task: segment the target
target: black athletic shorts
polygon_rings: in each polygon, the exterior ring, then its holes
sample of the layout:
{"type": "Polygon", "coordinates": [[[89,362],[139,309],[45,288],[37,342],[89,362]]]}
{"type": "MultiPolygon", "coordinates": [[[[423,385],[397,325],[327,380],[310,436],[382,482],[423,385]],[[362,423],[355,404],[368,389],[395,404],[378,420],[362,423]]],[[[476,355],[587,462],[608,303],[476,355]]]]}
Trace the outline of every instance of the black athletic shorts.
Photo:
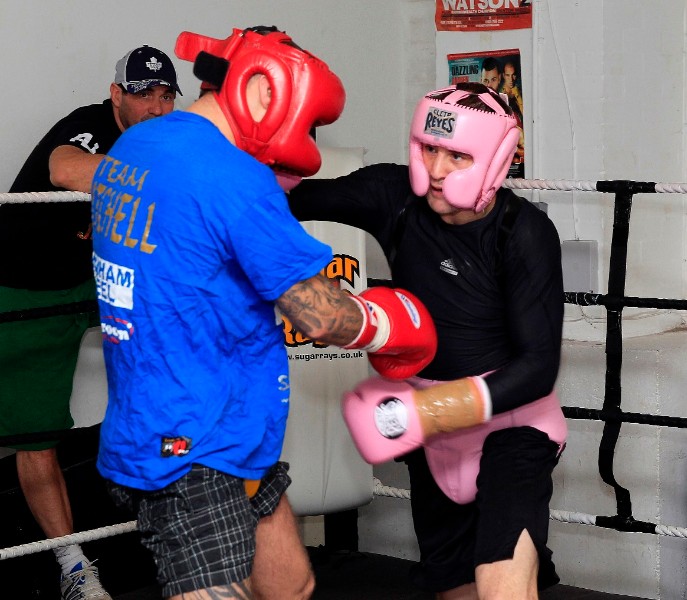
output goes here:
{"type": "Polygon", "coordinates": [[[479,565],[512,558],[516,544],[523,530],[527,530],[535,545],[539,558],[538,587],[544,589],[559,582],[547,543],[549,520],[549,503],[553,492],[552,472],[559,459],[559,445],[549,440],[547,435],[531,427],[526,426],[495,431],[488,435],[484,443],[477,483],[478,492],[474,502],[463,505],[452,502],[439,488],[431,475],[422,448],[403,457],[409,468],[411,488],[411,503],[414,526],[420,549],[420,563],[412,568],[411,576],[416,586],[433,592],[441,592],[475,581],[475,568],[479,565]]]}

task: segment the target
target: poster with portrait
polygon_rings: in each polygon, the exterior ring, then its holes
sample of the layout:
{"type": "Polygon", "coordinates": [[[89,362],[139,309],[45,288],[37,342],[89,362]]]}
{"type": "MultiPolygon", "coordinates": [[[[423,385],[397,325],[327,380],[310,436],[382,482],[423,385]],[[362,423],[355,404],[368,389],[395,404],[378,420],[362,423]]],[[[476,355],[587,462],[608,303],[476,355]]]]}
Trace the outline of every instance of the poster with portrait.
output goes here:
{"type": "Polygon", "coordinates": [[[455,53],[447,55],[449,74],[449,85],[461,82],[479,82],[508,97],[508,101],[515,114],[521,132],[520,141],[507,177],[524,178],[525,159],[524,112],[522,89],[520,52],[516,49],[477,52],[471,53],[455,53]]]}
{"type": "Polygon", "coordinates": [[[528,29],[532,27],[532,5],[531,0],[436,0],[435,19],[437,31],[474,31],[528,29]]]}

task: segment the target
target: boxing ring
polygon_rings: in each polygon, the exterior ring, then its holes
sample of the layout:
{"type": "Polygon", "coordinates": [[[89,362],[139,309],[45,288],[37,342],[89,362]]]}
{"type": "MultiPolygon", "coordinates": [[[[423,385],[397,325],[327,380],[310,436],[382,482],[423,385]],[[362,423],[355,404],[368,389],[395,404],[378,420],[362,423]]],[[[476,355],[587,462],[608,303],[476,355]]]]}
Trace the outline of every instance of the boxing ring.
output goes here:
{"type": "MultiPolygon", "coordinates": [[[[550,520],[568,524],[579,524],[626,533],[636,533],[677,538],[687,538],[687,528],[634,517],[632,490],[616,473],[616,467],[624,458],[617,447],[624,424],[673,429],[687,428],[687,418],[644,412],[631,412],[623,409],[623,309],[630,307],[678,311],[687,310],[687,300],[625,296],[630,219],[635,194],[687,194],[687,184],[621,181],[509,180],[503,186],[516,190],[536,190],[596,192],[613,197],[614,207],[606,294],[574,291],[565,291],[565,304],[582,307],[597,306],[605,311],[606,325],[603,349],[605,356],[605,374],[601,407],[562,406],[565,415],[570,421],[599,423],[602,427],[598,448],[598,476],[612,491],[615,501],[615,514],[591,514],[551,508],[550,520]]],[[[294,482],[288,493],[296,514],[303,517],[357,510],[377,497],[409,499],[409,490],[384,485],[358,456],[343,424],[338,405],[341,390],[370,374],[365,356],[345,356],[327,347],[318,347],[294,334],[287,342],[293,383],[292,404],[283,456],[291,465],[294,482]],[[322,384],[311,389],[299,383],[313,378],[322,384]]],[[[334,247],[335,261],[329,275],[355,293],[369,286],[387,284],[386,280],[366,276],[364,235],[344,226],[317,222],[303,225],[313,234],[334,247]]],[[[76,372],[73,402],[90,408],[83,424],[92,426],[102,420],[106,392],[99,331],[91,329],[84,338],[76,372]],[[98,406],[93,405],[93,397],[102,400],[98,406]]],[[[136,522],[129,521],[50,540],[43,540],[0,549],[0,561],[74,543],[80,543],[136,531],[136,522]]],[[[0,323],[67,313],[97,311],[95,301],[56,307],[1,313],[0,323]]],[[[34,202],[89,201],[90,195],[72,192],[0,194],[0,203],[34,202]]],[[[74,430],[28,433],[0,438],[0,447],[28,441],[69,438],[74,430]]],[[[347,172],[362,164],[361,150],[349,164],[337,168],[336,174],[347,172]]],[[[326,168],[330,160],[324,160],[320,178],[335,174],[326,168]]],[[[333,150],[335,161],[346,160],[346,153],[333,150]]],[[[559,394],[566,405],[566,394],[564,388],[559,394]]]]}

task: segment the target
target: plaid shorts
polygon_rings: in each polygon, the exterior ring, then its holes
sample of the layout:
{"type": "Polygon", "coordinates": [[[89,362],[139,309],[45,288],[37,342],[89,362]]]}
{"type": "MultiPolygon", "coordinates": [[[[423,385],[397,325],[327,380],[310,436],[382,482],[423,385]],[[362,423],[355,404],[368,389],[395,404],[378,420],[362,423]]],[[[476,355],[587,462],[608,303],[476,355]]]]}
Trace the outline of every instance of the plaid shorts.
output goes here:
{"type": "Polygon", "coordinates": [[[250,576],[255,552],[255,531],[260,518],[271,515],[291,482],[287,463],[277,462],[262,480],[257,494],[249,499],[244,488],[244,480],[195,463],[190,472],[165,488],[152,492],[137,490],[108,482],[109,491],[116,504],[123,506],[136,514],[142,544],[152,552],[157,568],[157,578],[165,597],[243,581],[250,576]]]}

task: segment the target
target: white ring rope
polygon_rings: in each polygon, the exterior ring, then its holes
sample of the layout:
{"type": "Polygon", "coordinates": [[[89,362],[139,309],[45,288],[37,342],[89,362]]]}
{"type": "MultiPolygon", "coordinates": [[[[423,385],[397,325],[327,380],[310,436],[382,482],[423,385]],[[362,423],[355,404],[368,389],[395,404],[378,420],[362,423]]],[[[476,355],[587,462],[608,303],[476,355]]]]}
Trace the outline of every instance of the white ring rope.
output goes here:
{"type": "Polygon", "coordinates": [[[0,549],[0,560],[36,553],[42,551],[49,550],[73,544],[78,544],[134,531],[137,529],[137,525],[136,520],[124,523],[108,526],[93,530],[84,531],[56,538],[52,538],[11,547],[0,549]]]}
{"type": "Polygon", "coordinates": [[[54,191],[48,192],[33,192],[11,193],[0,193],[0,204],[11,203],[32,203],[89,201],[91,200],[91,195],[85,192],[65,191],[60,192],[54,191]]]}
{"type": "MultiPolygon", "coordinates": [[[[555,520],[566,523],[573,523],[591,525],[596,525],[596,516],[582,513],[551,509],[550,512],[550,520],[555,520]]],[[[687,530],[685,530],[686,534],[687,530]]]]}
{"type": "MultiPolygon", "coordinates": [[[[597,191],[598,181],[569,180],[519,179],[509,178],[503,182],[502,187],[513,189],[527,190],[580,191],[597,191]]],[[[91,201],[91,197],[89,193],[68,191],[52,191],[45,192],[0,193],[0,204],[11,203],[91,201]]],[[[687,183],[654,183],[655,191],[659,193],[687,193],[687,183]]]]}
{"type": "Polygon", "coordinates": [[[374,477],[373,480],[374,485],[373,490],[373,494],[377,496],[383,496],[400,498],[405,499],[410,499],[410,490],[395,488],[384,486],[378,478],[374,477]]]}
{"type": "MultiPolygon", "coordinates": [[[[555,520],[560,522],[590,525],[596,526],[596,516],[582,513],[551,509],[550,512],[550,520],[555,520]]],[[[379,479],[374,478],[374,486],[373,491],[374,495],[408,499],[410,498],[410,490],[401,489],[384,486],[379,479]]],[[[656,525],[655,534],[659,535],[676,537],[687,538],[687,529],[672,526],[656,525]]]]}
{"type": "Polygon", "coordinates": [[[551,190],[570,191],[574,190],[591,191],[597,191],[596,186],[598,182],[588,181],[562,180],[541,180],[511,179],[506,179],[502,186],[510,189],[533,190],[551,190]]]}
{"type": "Polygon", "coordinates": [[[655,183],[657,193],[687,193],[687,184],[681,183],[655,183]]]}
{"type": "MultiPolygon", "coordinates": [[[[566,180],[512,179],[505,179],[501,187],[512,189],[530,190],[581,191],[598,191],[597,186],[598,182],[592,181],[566,180]]],[[[657,193],[687,193],[687,183],[654,183],[654,188],[657,193]]]]}
{"type": "MultiPolygon", "coordinates": [[[[27,555],[73,544],[78,544],[136,531],[138,526],[135,520],[127,522],[63,536],[0,549],[0,560],[27,555]]],[[[596,517],[588,514],[550,509],[550,519],[562,522],[596,526],[596,517]]],[[[410,499],[410,490],[395,488],[383,485],[380,480],[375,477],[373,481],[373,495],[378,496],[391,497],[403,499],[410,499]]],[[[658,535],[687,538],[687,529],[672,526],[656,525],[655,533],[658,535]]]]}
{"type": "Polygon", "coordinates": [[[684,528],[680,528],[671,526],[657,525],[656,528],[656,533],[660,535],[685,538],[687,537],[687,532],[684,528]]]}

